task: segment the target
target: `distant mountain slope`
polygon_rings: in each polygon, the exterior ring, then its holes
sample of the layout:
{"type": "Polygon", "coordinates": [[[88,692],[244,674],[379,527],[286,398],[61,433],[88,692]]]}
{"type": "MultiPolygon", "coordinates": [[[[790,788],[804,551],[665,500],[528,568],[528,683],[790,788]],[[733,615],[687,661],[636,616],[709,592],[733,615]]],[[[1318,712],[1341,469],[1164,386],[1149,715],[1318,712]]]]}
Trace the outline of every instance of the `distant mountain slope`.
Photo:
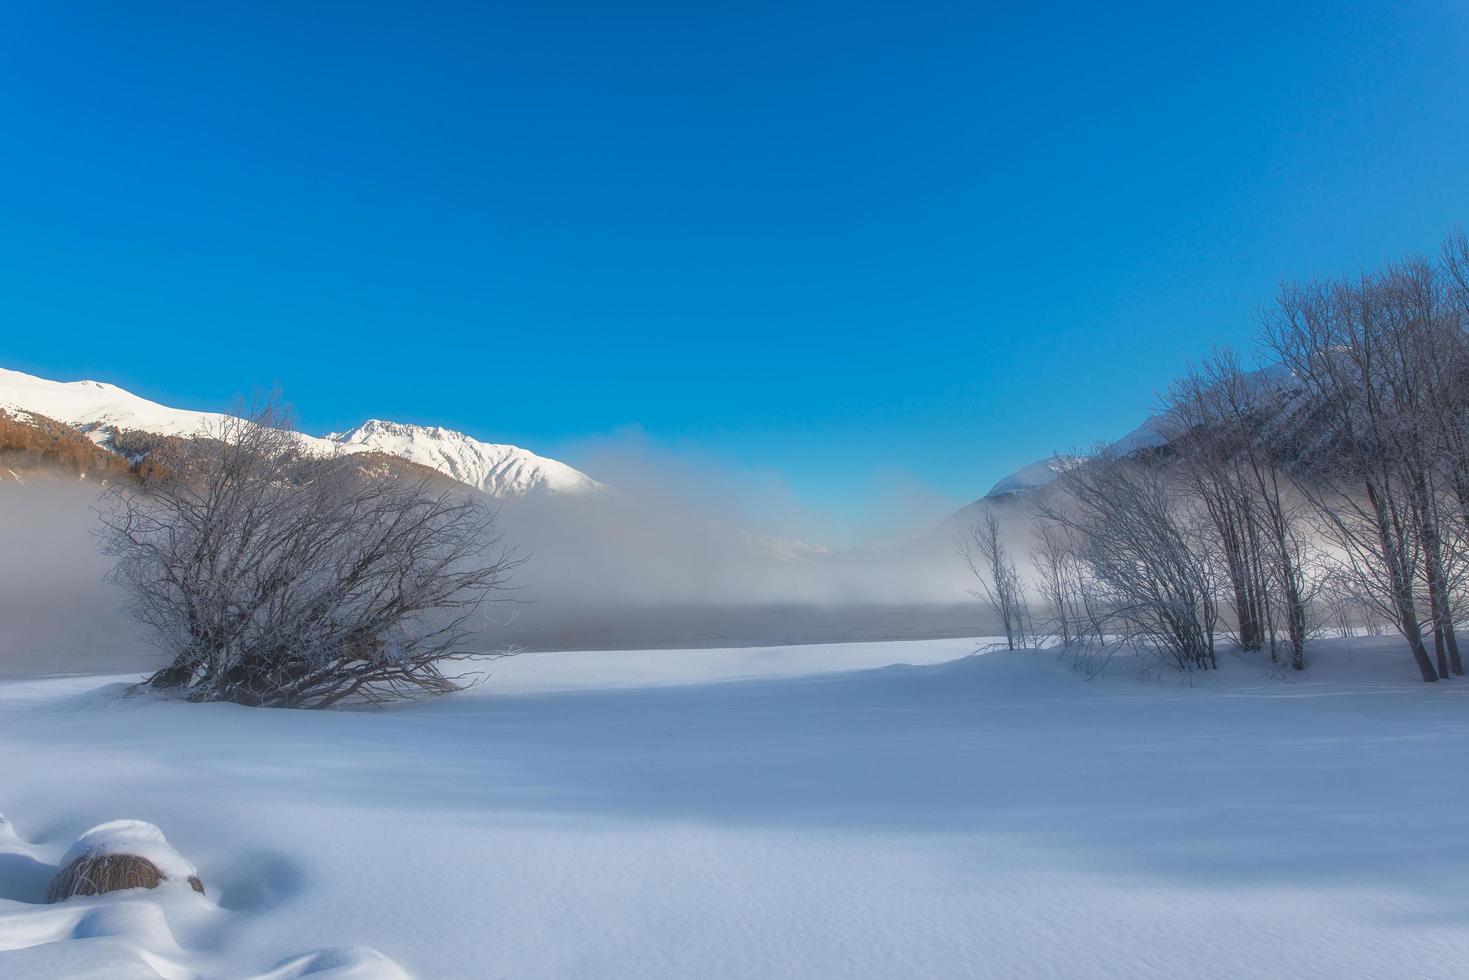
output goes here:
{"type": "MultiPolygon", "coordinates": [[[[996,482],[984,496],[958,509],[929,531],[895,551],[895,555],[902,557],[952,558],[956,539],[987,510],[993,510],[1006,524],[1021,525],[1025,522],[1026,507],[1031,495],[1054,483],[1068,470],[1085,462],[1087,455],[1059,454],[1031,463],[996,482]]],[[[1102,451],[1121,456],[1167,445],[1167,419],[1155,414],[1121,438],[1103,447],[1102,451]]]]}
{"type": "MultiPolygon", "coordinates": [[[[1066,470],[1082,461],[1085,457],[1074,455],[1056,455],[1027,465],[996,482],[982,499],[993,500],[1012,494],[1038,489],[1052,483],[1066,470]]],[[[1168,432],[1177,427],[1164,415],[1153,415],[1127,434],[1104,448],[1105,452],[1115,456],[1127,456],[1142,450],[1163,447],[1169,442],[1168,432]]],[[[1293,412],[1304,397],[1299,385],[1294,383],[1289,370],[1279,363],[1246,372],[1242,377],[1250,390],[1260,395],[1270,388],[1281,394],[1281,411],[1293,412]]]]}
{"type": "Polygon", "coordinates": [[[63,422],[85,432],[100,432],[108,428],[133,429],[162,435],[193,436],[221,417],[216,414],[173,409],[137,396],[114,385],[94,381],[58,382],[0,368],[0,406],[33,413],[63,422]]]}
{"type": "Polygon", "coordinates": [[[428,466],[497,497],[517,497],[540,492],[559,494],[582,494],[604,490],[605,486],[570,466],[511,445],[482,443],[464,434],[441,427],[426,427],[372,419],[344,433],[332,433],[324,437],[347,452],[378,451],[428,466]]]}
{"type": "Polygon", "coordinates": [[[127,458],[101,448],[72,427],[33,412],[26,412],[0,407],[0,483],[25,483],[33,473],[101,481],[128,476],[131,471],[127,458]]]}
{"type": "Polygon", "coordinates": [[[985,495],[985,499],[992,499],[1036,489],[1046,486],[1058,479],[1067,469],[1081,462],[1081,458],[1073,455],[1056,455],[1032,463],[1008,475],[995,483],[985,495]]]}
{"type": "MultiPolygon", "coordinates": [[[[1063,454],[1041,459],[1010,474],[995,483],[982,499],[995,499],[1009,495],[1039,489],[1054,482],[1067,470],[1083,461],[1083,456],[1063,454]]],[[[1167,443],[1167,438],[1162,434],[1165,427],[1163,416],[1152,416],[1126,435],[1106,447],[1106,451],[1115,455],[1124,456],[1142,449],[1159,447],[1167,443]]]]}
{"type": "MultiPolygon", "coordinates": [[[[382,453],[423,465],[504,500],[540,494],[578,495],[606,490],[603,485],[570,466],[514,446],[483,443],[463,434],[440,427],[431,428],[371,420],[347,432],[323,438],[299,435],[307,451],[323,454],[382,453]]],[[[0,409],[33,413],[70,425],[104,448],[117,450],[112,441],[117,433],[131,431],[188,438],[202,434],[224,417],[219,414],[176,409],[144,399],[117,386],[93,381],[58,382],[0,368],[0,409]]]]}

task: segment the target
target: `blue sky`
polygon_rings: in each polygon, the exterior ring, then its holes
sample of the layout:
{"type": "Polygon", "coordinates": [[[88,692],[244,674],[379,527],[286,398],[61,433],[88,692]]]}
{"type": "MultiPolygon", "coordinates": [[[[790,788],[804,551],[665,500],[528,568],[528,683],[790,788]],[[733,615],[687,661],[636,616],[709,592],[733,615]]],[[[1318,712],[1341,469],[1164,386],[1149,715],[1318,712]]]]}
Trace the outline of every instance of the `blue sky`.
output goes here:
{"type": "Polygon", "coordinates": [[[1147,414],[1155,391],[1214,342],[1249,343],[1253,313],[1281,278],[1340,272],[1434,245],[1445,229],[1469,221],[1469,16],[1460,2],[1095,5],[782,3],[472,4],[22,3],[0,11],[0,364],[53,377],[107,379],[172,405],[214,408],[259,384],[280,383],[309,431],[346,427],[367,416],[443,424],[589,465],[619,440],[762,486],[850,532],[907,499],[960,504],[1035,457],[1123,433],[1147,414]]]}

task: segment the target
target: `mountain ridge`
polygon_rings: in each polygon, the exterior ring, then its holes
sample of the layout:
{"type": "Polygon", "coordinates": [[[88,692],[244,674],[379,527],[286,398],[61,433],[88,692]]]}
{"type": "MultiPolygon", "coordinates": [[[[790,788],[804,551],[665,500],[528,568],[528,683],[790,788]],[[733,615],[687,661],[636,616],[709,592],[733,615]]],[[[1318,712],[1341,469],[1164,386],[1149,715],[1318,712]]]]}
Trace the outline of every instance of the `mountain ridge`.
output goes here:
{"type": "MultiPolygon", "coordinates": [[[[567,464],[509,444],[483,443],[455,430],[370,419],[353,429],[320,437],[296,433],[306,451],[324,455],[381,453],[428,467],[499,499],[515,499],[542,494],[590,495],[609,488],[567,464]]],[[[114,431],[135,431],[188,438],[201,435],[226,417],[220,413],[176,409],[148,400],[110,383],[87,380],[59,382],[0,367],[0,408],[32,413],[70,425],[104,450],[118,451],[112,444],[114,431]]]]}
{"type": "Polygon", "coordinates": [[[378,451],[428,466],[499,498],[524,496],[535,493],[584,494],[601,492],[607,488],[587,475],[561,462],[512,445],[484,443],[458,431],[439,426],[425,426],[370,418],[352,429],[323,436],[346,452],[378,451]]]}

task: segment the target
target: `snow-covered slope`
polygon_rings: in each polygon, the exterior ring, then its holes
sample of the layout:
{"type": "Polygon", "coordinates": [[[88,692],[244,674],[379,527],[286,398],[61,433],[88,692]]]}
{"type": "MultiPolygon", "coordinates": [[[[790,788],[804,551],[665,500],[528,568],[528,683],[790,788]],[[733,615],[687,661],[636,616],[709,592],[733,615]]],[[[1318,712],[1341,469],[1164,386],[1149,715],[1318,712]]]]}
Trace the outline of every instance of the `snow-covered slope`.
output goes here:
{"type": "MultiPolygon", "coordinates": [[[[514,446],[483,443],[463,434],[440,427],[431,428],[371,420],[347,432],[324,437],[299,436],[307,450],[321,454],[379,452],[422,464],[502,499],[540,493],[573,494],[596,492],[605,487],[574,468],[514,446]]],[[[114,385],[92,381],[58,382],[0,368],[0,408],[42,415],[77,428],[105,447],[110,429],[133,430],[186,438],[201,435],[222,419],[220,414],[175,409],[144,399],[114,385]]]]}
{"type": "MultiPolygon", "coordinates": [[[[1083,457],[1071,455],[1059,455],[1036,461],[999,480],[986,495],[986,499],[992,499],[1049,485],[1068,469],[1082,461],[1083,457]]],[[[1170,438],[1165,434],[1175,427],[1165,415],[1153,415],[1126,435],[1105,447],[1104,451],[1116,456],[1126,456],[1133,453],[1166,445],[1170,438]]],[[[1264,395],[1268,387],[1282,393],[1282,408],[1287,408],[1304,396],[1298,386],[1292,384],[1290,370],[1279,363],[1247,372],[1242,376],[1253,395],[1264,395]]]]}
{"type": "MultiPolygon", "coordinates": [[[[899,555],[920,556],[929,561],[952,561],[955,538],[963,534],[984,512],[993,508],[1017,522],[1024,522],[1024,505],[1028,494],[1051,485],[1069,470],[1086,461],[1087,455],[1057,454],[1036,461],[1013,472],[996,482],[983,497],[958,509],[932,529],[896,551],[899,555]]],[[[1121,456],[1166,445],[1167,419],[1154,415],[1116,441],[1103,447],[1101,451],[1121,456]]]]}
{"type": "MultiPolygon", "coordinates": [[[[143,398],[114,385],[90,380],[58,382],[0,368],[0,408],[38,414],[75,427],[105,447],[111,429],[134,430],[162,435],[190,438],[205,434],[225,418],[221,414],[172,408],[143,398]]],[[[308,450],[320,453],[336,452],[336,447],[327,440],[302,434],[298,437],[308,450]]]]}
{"type": "MultiPolygon", "coordinates": [[[[1072,455],[1055,455],[1027,465],[996,482],[986,495],[986,500],[1040,488],[1052,483],[1069,469],[1082,461],[1083,457],[1072,455]]],[[[1143,449],[1161,447],[1169,440],[1162,434],[1165,422],[1162,416],[1153,416],[1123,437],[1107,446],[1105,451],[1121,457],[1143,449]]]]}
{"type": "Polygon", "coordinates": [[[185,437],[197,435],[218,419],[219,415],[170,408],[137,396],[113,385],[96,381],[56,382],[0,368],[0,407],[39,414],[90,432],[112,427],[185,437]]]}
{"type": "Polygon", "coordinates": [[[519,497],[538,492],[573,494],[595,492],[605,487],[583,473],[567,465],[512,445],[482,443],[462,433],[441,427],[426,427],[371,419],[344,433],[331,433],[325,437],[347,452],[378,451],[425,465],[497,497],[519,497]]]}
{"type": "Polygon", "coordinates": [[[1043,487],[1053,482],[1068,469],[1080,461],[1079,457],[1068,455],[1056,455],[1032,463],[1008,475],[997,482],[986,494],[986,498],[995,498],[1005,495],[1043,487]]]}

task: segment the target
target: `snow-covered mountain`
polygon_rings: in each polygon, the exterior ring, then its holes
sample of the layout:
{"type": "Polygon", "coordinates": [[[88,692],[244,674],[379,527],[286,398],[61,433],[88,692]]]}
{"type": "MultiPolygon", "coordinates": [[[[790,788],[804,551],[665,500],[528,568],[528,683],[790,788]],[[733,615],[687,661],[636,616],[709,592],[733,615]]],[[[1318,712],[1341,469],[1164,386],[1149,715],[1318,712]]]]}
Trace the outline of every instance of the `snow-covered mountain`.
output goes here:
{"type": "MultiPolygon", "coordinates": [[[[1044,487],[1054,482],[1069,469],[1082,462],[1085,457],[1074,455],[1054,455],[1027,465],[996,482],[986,494],[984,499],[995,499],[1044,487]]],[[[1169,441],[1163,434],[1165,420],[1160,416],[1153,416],[1124,436],[1106,447],[1105,451],[1114,455],[1123,456],[1143,449],[1161,447],[1169,441]]]]}
{"type": "MultiPolygon", "coordinates": [[[[1073,455],[1059,455],[1036,461],[999,480],[982,499],[997,499],[1012,494],[1038,489],[1052,483],[1067,470],[1083,461],[1085,457],[1073,455]]],[[[1153,415],[1126,435],[1105,447],[1103,451],[1114,456],[1127,456],[1142,450],[1163,447],[1170,441],[1167,433],[1178,427],[1164,415],[1153,415]]],[[[1299,386],[1292,383],[1290,370],[1278,363],[1244,373],[1243,378],[1248,390],[1262,396],[1270,387],[1283,394],[1282,410],[1286,410],[1302,397],[1299,386]]]]}
{"type": "MultiPolygon", "coordinates": [[[[542,494],[574,495],[605,491],[605,486],[568,465],[515,446],[484,443],[452,430],[371,420],[347,432],[320,437],[299,436],[307,451],[324,454],[379,452],[426,466],[504,500],[542,494]]],[[[73,426],[106,449],[113,430],[131,430],[188,438],[204,434],[224,417],[219,414],[176,409],[153,402],[110,384],[93,381],[58,382],[0,368],[0,409],[37,414],[73,426]]]]}
{"type": "Polygon", "coordinates": [[[536,493],[579,494],[598,492],[607,488],[585,474],[563,463],[512,445],[482,443],[460,432],[440,427],[426,427],[372,419],[346,432],[324,436],[344,452],[377,451],[428,466],[453,478],[500,498],[521,497],[536,493]]]}
{"type": "MultiPolygon", "coordinates": [[[[998,480],[984,496],[958,509],[930,530],[894,551],[895,555],[947,561],[952,559],[955,539],[987,511],[993,511],[1001,515],[1003,520],[1023,521],[1029,495],[1055,482],[1067,471],[1084,463],[1089,456],[1072,454],[1056,454],[1029,464],[998,480]]],[[[1121,438],[1101,448],[1101,452],[1122,456],[1167,444],[1167,421],[1161,416],[1152,416],[1121,438]]]]}
{"type": "Polygon", "coordinates": [[[1082,461],[1080,457],[1072,455],[1055,455],[1032,463],[1008,475],[995,483],[985,495],[986,499],[991,499],[1041,488],[1052,483],[1073,466],[1082,461]]]}
{"type": "Polygon", "coordinates": [[[222,417],[217,414],[175,409],[150,401],[111,384],[93,381],[58,382],[0,368],[0,408],[34,413],[65,423],[94,436],[94,441],[104,441],[108,429],[136,430],[163,435],[187,437],[198,435],[222,417]]]}

